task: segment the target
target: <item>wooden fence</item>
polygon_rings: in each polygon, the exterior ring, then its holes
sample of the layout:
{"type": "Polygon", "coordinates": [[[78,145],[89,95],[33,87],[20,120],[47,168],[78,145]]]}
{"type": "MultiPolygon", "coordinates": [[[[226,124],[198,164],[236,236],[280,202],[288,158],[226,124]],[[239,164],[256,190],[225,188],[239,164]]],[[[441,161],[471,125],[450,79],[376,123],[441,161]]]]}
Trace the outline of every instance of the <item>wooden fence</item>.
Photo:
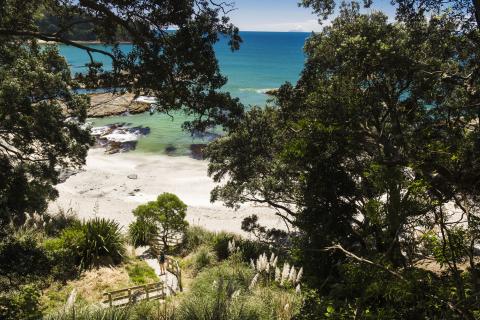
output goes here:
{"type": "Polygon", "coordinates": [[[118,290],[108,292],[104,293],[105,298],[102,302],[110,307],[115,306],[120,306],[125,305],[130,303],[134,303],[141,300],[147,300],[164,299],[166,296],[164,283],[161,281],[145,285],[141,285],[118,290]]]}
{"type": "Polygon", "coordinates": [[[165,299],[167,295],[166,290],[167,289],[171,290],[171,294],[175,294],[177,290],[183,291],[181,270],[179,266],[178,261],[170,257],[167,257],[166,262],[166,270],[177,278],[177,288],[167,288],[165,283],[162,281],[143,285],[135,286],[113,291],[103,293],[105,298],[102,303],[110,307],[115,306],[121,306],[143,300],[165,299]]]}
{"type": "Polygon", "coordinates": [[[177,283],[178,289],[181,293],[183,291],[182,282],[182,278],[181,269],[179,266],[178,261],[170,257],[167,257],[166,262],[166,267],[167,271],[174,275],[177,279],[177,283]]]}

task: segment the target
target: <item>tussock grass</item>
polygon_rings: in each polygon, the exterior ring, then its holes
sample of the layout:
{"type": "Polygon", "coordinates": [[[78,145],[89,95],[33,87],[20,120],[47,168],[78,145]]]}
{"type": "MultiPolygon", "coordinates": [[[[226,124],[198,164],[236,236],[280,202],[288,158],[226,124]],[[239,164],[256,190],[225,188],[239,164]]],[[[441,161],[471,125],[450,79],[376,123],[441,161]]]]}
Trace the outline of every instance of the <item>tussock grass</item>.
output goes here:
{"type": "Polygon", "coordinates": [[[127,264],[125,268],[132,283],[140,285],[160,281],[154,270],[144,261],[139,260],[135,260],[128,264],[127,264]]]}
{"type": "Polygon", "coordinates": [[[144,261],[134,258],[129,258],[126,263],[117,267],[103,267],[86,271],[77,279],[69,281],[65,284],[59,282],[55,282],[43,292],[41,299],[41,306],[45,313],[50,313],[54,310],[61,308],[65,305],[69,295],[74,288],[77,292],[77,305],[82,306],[99,303],[104,298],[103,293],[107,291],[111,291],[131,286],[147,283],[155,282],[159,280],[154,271],[144,261]]]}

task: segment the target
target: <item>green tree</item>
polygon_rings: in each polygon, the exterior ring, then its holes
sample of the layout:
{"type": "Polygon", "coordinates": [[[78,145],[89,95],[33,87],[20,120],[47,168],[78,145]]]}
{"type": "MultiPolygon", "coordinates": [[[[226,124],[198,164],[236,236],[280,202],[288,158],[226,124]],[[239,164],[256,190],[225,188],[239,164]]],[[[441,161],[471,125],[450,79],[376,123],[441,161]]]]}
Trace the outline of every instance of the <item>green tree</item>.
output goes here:
{"type": "Polygon", "coordinates": [[[360,14],[360,6],[354,3],[341,6],[339,17],[308,40],[305,47],[307,62],[297,85],[284,84],[276,95],[276,107],[255,108],[248,112],[243,121],[226,136],[212,143],[206,152],[210,160],[209,172],[217,182],[226,180],[212,191],[212,200],[221,200],[232,207],[246,201],[270,205],[291,226],[292,252],[306,268],[310,284],[335,298],[335,302],[355,313],[368,311],[385,318],[432,317],[425,305],[438,305],[432,314],[472,318],[471,308],[478,305],[476,283],[475,245],[478,241],[478,190],[480,168],[478,164],[479,150],[479,31],[475,28],[465,27],[466,16],[451,14],[433,14],[427,19],[413,18],[408,22],[389,23],[382,13],[360,14]],[[432,252],[423,252],[418,230],[437,230],[443,252],[441,259],[448,259],[448,277],[441,280],[416,268],[418,262],[433,257],[432,252]],[[453,202],[461,207],[462,201],[469,207],[462,209],[468,220],[468,241],[457,241],[460,232],[447,209],[453,202]],[[465,281],[456,262],[469,255],[471,281],[465,281]],[[448,296],[449,286],[454,288],[455,296],[448,296]]]}
{"type": "Polygon", "coordinates": [[[185,220],[187,207],[176,195],[169,193],[163,193],[157,197],[156,201],[152,201],[138,207],[133,212],[136,219],[129,227],[129,233],[135,246],[150,245],[155,246],[157,240],[160,240],[164,248],[168,250],[169,243],[173,237],[177,236],[179,233],[184,232],[188,224],[185,220]]]}
{"type": "Polygon", "coordinates": [[[48,201],[56,197],[57,193],[53,186],[59,182],[61,169],[68,167],[78,167],[84,164],[86,154],[91,140],[89,134],[82,126],[86,117],[85,108],[89,100],[84,96],[74,94],[70,88],[73,84],[67,64],[54,47],[41,48],[34,42],[4,41],[0,41],[0,226],[12,222],[18,226],[24,222],[26,215],[45,210],[48,201]]]}
{"type": "Polygon", "coordinates": [[[230,23],[227,15],[234,7],[228,2],[177,0],[162,1],[148,0],[135,1],[47,0],[35,1],[5,0],[0,3],[0,225],[11,223],[22,225],[27,214],[44,212],[48,202],[58,196],[54,187],[60,180],[60,173],[64,168],[83,166],[91,139],[83,126],[89,101],[85,96],[76,94],[72,89],[79,87],[110,87],[115,90],[125,90],[139,94],[156,95],[158,102],[158,110],[162,112],[181,111],[190,116],[184,127],[192,131],[203,130],[215,125],[233,126],[243,113],[243,106],[228,94],[219,90],[228,80],[220,74],[213,46],[222,37],[229,37],[232,50],[238,49],[241,40],[237,29],[230,23]],[[38,40],[67,45],[81,49],[91,58],[87,73],[72,79],[67,64],[54,47],[39,45],[38,40]],[[71,40],[77,33],[81,37],[82,32],[93,32],[96,39],[112,46],[112,50],[93,48],[71,40]],[[129,53],[119,50],[119,41],[126,39],[132,41],[132,49],[129,53]],[[95,59],[96,55],[103,55],[111,59],[111,66],[104,66],[95,59]]]}

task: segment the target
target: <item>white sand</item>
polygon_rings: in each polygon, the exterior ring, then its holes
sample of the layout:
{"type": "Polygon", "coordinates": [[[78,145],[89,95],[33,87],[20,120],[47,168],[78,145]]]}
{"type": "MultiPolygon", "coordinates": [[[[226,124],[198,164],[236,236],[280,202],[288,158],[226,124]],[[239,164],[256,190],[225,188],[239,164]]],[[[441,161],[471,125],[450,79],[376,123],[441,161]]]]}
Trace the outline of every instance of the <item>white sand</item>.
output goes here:
{"type": "Polygon", "coordinates": [[[187,157],[172,157],[164,155],[145,155],[137,153],[124,153],[112,155],[106,155],[103,149],[91,149],[89,153],[84,171],[72,176],[65,182],[57,186],[59,193],[59,198],[50,205],[50,211],[54,212],[60,208],[67,209],[71,208],[81,218],[90,218],[95,216],[111,218],[117,220],[121,225],[126,226],[133,220],[132,210],[141,204],[153,200],[160,194],[164,192],[174,193],[188,205],[187,218],[190,224],[199,225],[213,231],[218,231],[222,230],[241,233],[241,221],[246,217],[252,214],[257,214],[262,224],[279,228],[284,228],[284,223],[268,208],[245,205],[237,211],[225,207],[220,203],[210,203],[210,192],[215,184],[207,175],[207,162],[197,160],[187,157]],[[126,176],[136,174],[138,179],[131,179],[126,176]]]}

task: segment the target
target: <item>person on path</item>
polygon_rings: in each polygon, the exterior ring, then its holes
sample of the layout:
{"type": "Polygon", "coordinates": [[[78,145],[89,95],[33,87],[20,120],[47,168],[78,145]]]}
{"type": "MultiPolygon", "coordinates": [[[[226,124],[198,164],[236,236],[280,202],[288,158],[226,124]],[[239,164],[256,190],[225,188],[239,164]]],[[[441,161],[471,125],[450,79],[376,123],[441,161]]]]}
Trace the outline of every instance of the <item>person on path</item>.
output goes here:
{"type": "Polygon", "coordinates": [[[159,256],[158,261],[159,259],[160,270],[160,274],[163,275],[166,273],[165,269],[166,257],[164,251],[162,251],[159,256]]]}

